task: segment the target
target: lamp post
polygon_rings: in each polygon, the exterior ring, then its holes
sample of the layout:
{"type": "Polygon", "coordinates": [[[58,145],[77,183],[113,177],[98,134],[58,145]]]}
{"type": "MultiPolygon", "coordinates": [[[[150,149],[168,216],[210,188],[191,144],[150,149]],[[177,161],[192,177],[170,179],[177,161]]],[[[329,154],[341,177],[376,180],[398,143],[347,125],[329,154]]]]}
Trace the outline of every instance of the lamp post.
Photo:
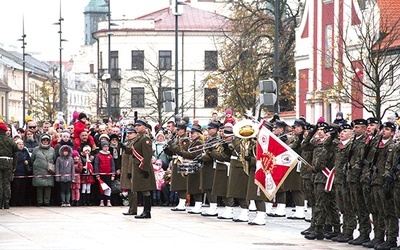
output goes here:
{"type": "Polygon", "coordinates": [[[274,31],[274,80],[276,84],[276,89],[277,89],[276,93],[276,97],[277,99],[274,105],[274,113],[279,113],[279,66],[278,62],[279,58],[279,42],[278,38],[279,34],[279,1],[275,1],[274,12],[275,18],[274,22],[275,26],[274,31]]]}
{"type": "Polygon", "coordinates": [[[107,12],[108,20],[108,34],[107,32],[108,38],[108,70],[109,78],[107,79],[108,83],[107,84],[108,88],[108,92],[107,111],[108,119],[112,118],[111,117],[111,85],[112,81],[111,76],[111,52],[111,15],[110,4],[110,0],[105,0],[106,3],[108,8],[108,14],[107,12]]]}
{"type": "Polygon", "coordinates": [[[178,114],[179,112],[179,100],[178,102],[179,96],[179,86],[178,81],[178,68],[179,64],[178,59],[178,17],[182,14],[178,12],[178,5],[187,5],[187,3],[178,1],[179,0],[175,0],[175,13],[173,13],[175,16],[175,114],[178,114]]]}
{"type": "Polygon", "coordinates": [[[61,16],[61,0],[60,1],[60,13],[59,22],[53,24],[55,25],[59,25],[59,31],[58,31],[60,39],[59,37],[59,89],[60,87],[59,96],[59,111],[63,112],[63,88],[62,69],[62,50],[63,50],[62,46],[62,42],[67,41],[68,40],[63,39],[62,36],[62,21],[64,21],[64,20],[61,16]]]}
{"type": "Polygon", "coordinates": [[[23,19],[23,27],[22,32],[23,30],[22,38],[20,39],[18,39],[18,41],[22,41],[22,56],[23,74],[23,95],[22,99],[23,111],[22,123],[21,127],[23,126],[25,122],[26,106],[26,94],[25,69],[25,54],[26,56],[25,49],[26,43],[25,41],[26,35],[24,31],[24,16],[23,19]]]}

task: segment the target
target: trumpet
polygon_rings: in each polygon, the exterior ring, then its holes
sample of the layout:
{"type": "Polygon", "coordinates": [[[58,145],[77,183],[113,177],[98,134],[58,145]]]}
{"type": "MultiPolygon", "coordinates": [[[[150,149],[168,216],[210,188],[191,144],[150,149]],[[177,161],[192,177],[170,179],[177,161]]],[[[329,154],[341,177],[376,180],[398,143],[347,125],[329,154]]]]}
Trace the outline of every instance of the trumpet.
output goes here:
{"type": "Polygon", "coordinates": [[[193,153],[201,151],[210,149],[215,148],[223,144],[228,143],[231,141],[226,139],[230,138],[228,137],[234,136],[233,133],[232,135],[228,135],[224,137],[226,138],[221,138],[215,141],[210,142],[202,144],[202,145],[195,146],[193,147],[189,147],[188,150],[189,153],[193,153]]]}

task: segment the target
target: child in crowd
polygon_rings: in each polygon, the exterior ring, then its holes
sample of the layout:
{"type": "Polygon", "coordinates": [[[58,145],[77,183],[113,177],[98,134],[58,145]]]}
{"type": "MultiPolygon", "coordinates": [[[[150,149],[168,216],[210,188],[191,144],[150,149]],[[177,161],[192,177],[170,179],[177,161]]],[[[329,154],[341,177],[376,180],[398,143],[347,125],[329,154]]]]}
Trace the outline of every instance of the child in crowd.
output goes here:
{"type": "MultiPolygon", "coordinates": [[[[96,178],[100,183],[100,180],[105,183],[110,187],[111,187],[111,182],[115,177],[114,172],[115,174],[115,166],[113,158],[109,151],[109,142],[105,141],[104,141],[102,142],[101,143],[101,149],[97,155],[96,156],[94,162],[94,169],[96,174],[96,178]]],[[[107,193],[103,193],[105,194],[101,194],[100,205],[101,206],[105,206],[104,201],[105,200],[107,200],[107,206],[110,207],[112,206],[110,198],[111,192],[108,196],[107,193]]]]}
{"type": "Polygon", "coordinates": [[[74,162],[72,158],[72,148],[64,144],[60,149],[60,156],[57,158],[55,167],[56,181],[60,183],[61,199],[62,207],[70,207],[71,189],[71,184],[75,179],[75,173],[74,162]]]}
{"type": "Polygon", "coordinates": [[[82,205],[86,206],[87,205],[91,205],[90,199],[91,191],[91,186],[95,181],[93,176],[92,175],[94,172],[92,164],[93,156],[90,155],[91,150],[91,146],[84,146],[81,153],[81,157],[80,161],[82,162],[83,168],[82,167],[81,183],[82,205]]]}
{"type": "Polygon", "coordinates": [[[83,168],[82,163],[80,159],[79,152],[75,150],[73,150],[72,155],[72,157],[74,161],[75,176],[75,180],[72,184],[71,186],[72,194],[71,196],[72,200],[72,206],[79,206],[80,196],[80,184],[81,186],[80,180],[80,176],[83,168]]]}
{"type": "MultiPolygon", "coordinates": [[[[87,117],[85,113],[80,113],[76,122],[75,120],[74,127],[74,148],[75,150],[79,150],[81,145],[80,137],[79,136],[81,132],[85,131],[89,131],[89,130],[86,124],[87,120],[87,117]]],[[[95,149],[96,147],[94,139],[90,134],[88,137],[88,139],[89,145],[93,148],[91,149],[95,149]]]]}
{"type": "Polygon", "coordinates": [[[161,193],[162,185],[164,182],[164,176],[165,170],[161,167],[163,166],[162,161],[161,159],[157,159],[153,164],[153,167],[156,181],[156,185],[157,189],[153,191],[152,197],[153,202],[153,206],[155,206],[160,205],[161,201],[161,193]]]}
{"type": "Polygon", "coordinates": [[[229,124],[235,125],[235,121],[236,122],[234,117],[233,116],[233,111],[231,109],[227,109],[225,113],[225,117],[224,124],[231,123],[229,124]]]}

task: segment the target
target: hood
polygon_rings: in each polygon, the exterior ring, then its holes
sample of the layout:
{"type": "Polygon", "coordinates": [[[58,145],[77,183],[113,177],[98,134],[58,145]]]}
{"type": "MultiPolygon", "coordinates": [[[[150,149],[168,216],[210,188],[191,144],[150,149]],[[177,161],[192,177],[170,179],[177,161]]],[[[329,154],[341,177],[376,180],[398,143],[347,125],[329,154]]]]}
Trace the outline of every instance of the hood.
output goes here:
{"type": "Polygon", "coordinates": [[[67,148],[68,150],[68,156],[71,156],[72,154],[72,149],[71,147],[67,145],[64,145],[60,147],[59,151],[59,155],[62,156],[63,154],[64,149],[67,148]]]}

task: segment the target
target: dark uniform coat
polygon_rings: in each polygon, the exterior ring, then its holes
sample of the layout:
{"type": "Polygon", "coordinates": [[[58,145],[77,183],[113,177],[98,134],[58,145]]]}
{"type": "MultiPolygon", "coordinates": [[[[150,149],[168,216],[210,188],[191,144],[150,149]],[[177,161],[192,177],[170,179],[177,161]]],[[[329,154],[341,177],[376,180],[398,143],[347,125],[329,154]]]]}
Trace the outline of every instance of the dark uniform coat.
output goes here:
{"type": "MultiPolygon", "coordinates": [[[[201,180],[200,188],[204,193],[208,190],[212,190],[213,183],[214,177],[214,159],[210,156],[211,150],[206,150],[206,152],[201,158],[203,162],[203,167],[201,171],[201,180]]],[[[210,146],[213,142],[217,142],[218,138],[218,134],[213,135],[215,136],[209,136],[205,143],[210,146]]]]}
{"type": "Polygon", "coordinates": [[[243,167],[243,163],[239,160],[240,144],[240,138],[235,137],[232,142],[233,149],[230,162],[230,172],[228,180],[227,191],[227,197],[242,199],[246,199],[247,188],[249,176],[245,172],[243,167]]]}
{"type": "Polygon", "coordinates": [[[182,174],[177,172],[177,164],[181,164],[185,162],[180,162],[178,159],[179,154],[184,151],[187,151],[189,146],[190,142],[189,138],[184,135],[182,136],[176,136],[174,140],[171,144],[170,149],[173,153],[173,158],[170,163],[170,166],[172,170],[171,173],[171,181],[170,190],[173,191],[186,191],[187,181],[185,176],[182,176],[182,174]]]}
{"type": "MultiPolygon", "coordinates": [[[[10,138],[5,135],[3,130],[0,135],[0,185],[2,191],[0,199],[0,202],[3,196],[6,202],[10,201],[11,195],[11,183],[13,176],[13,170],[15,170],[17,165],[17,159],[18,149],[16,143],[10,138]]],[[[2,205],[0,203],[0,208],[2,205]]]]}
{"type": "Polygon", "coordinates": [[[133,143],[136,138],[135,139],[129,140],[123,143],[122,147],[121,145],[122,150],[121,163],[121,172],[120,181],[121,189],[125,189],[130,190],[131,188],[131,181],[128,177],[128,173],[132,174],[133,166],[132,147],[133,143]]]}
{"type": "Polygon", "coordinates": [[[156,189],[156,185],[154,172],[152,162],[151,163],[153,153],[152,146],[152,140],[147,134],[143,133],[139,133],[137,138],[133,144],[134,149],[142,158],[143,156],[143,161],[140,161],[133,153],[133,163],[132,182],[132,186],[131,190],[135,192],[140,191],[150,191],[156,189]],[[143,171],[148,172],[148,178],[145,178],[143,171]]]}
{"type": "MultiPolygon", "coordinates": [[[[187,193],[190,194],[197,194],[202,193],[200,189],[200,172],[201,170],[197,171],[197,172],[190,174],[186,176],[187,182],[187,193]]],[[[179,154],[185,159],[194,159],[200,155],[201,155],[201,150],[196,150],[196,152],[192,152],[190,153],[187,151],[183,151],[179,154]]],[[[190,142],[188,148],[192,148],[201,147],[204,143],[200,136],[194,140],[190,142]]]]}
{"type": "Polygon", "coordinates": [[[226,197],[227,191],[228,178],[230,173],[228,171],[230,167],[230,158],[232,154],[232,149],[228,148],[228,144],[223,144],[211,151],[210,155],[215,161],[215,170],[212,189],[212,195],[226,197]]]}
{"type": "MultiPolygon", "coordinates": [[[[284,191],[293,190],[302,190],[302,180],[300,176],[300,172],[297,172],[297,167],[295,167],[289,174],[285,180],[284,182],[283,189],[284,191]]],[[[301,148],[302,136],[296,135],[291,137],[285,142],[289,145],[289,147],[293,149],[298,155],[301,155],[301,148]]]]}

